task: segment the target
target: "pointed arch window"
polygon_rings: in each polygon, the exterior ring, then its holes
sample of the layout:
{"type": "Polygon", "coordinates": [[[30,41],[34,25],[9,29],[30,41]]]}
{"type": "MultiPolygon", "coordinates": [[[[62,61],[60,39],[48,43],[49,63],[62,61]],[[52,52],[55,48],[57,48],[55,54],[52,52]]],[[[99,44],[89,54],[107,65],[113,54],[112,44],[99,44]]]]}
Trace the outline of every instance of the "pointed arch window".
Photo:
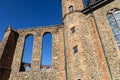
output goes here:
{"type": "MultiPolygon", "coordinates": [[[[42,54],[41,59],[41,70],[43,70],[43,68],[46,68],[42,66],[51,66],[52,64],[52,34],[48,32],[46,33],[43,35],[42,44],[42,52],[41,56],[42,54]]],[[[46,69],[47,71],[47,68],[46,69]]],[[[49,68],[49,70],[50,70],[50,69],[49,68]]]]}
{"type": "Polygon", "coordinates": [[[109,21],[110,26],[115,38],[119,48],[120,50],[120,10],[116,8],[111,10],[110,10],[107,15],[108,23],[109,21]]]}
{"type": "Polygon", "coordinates": [[[33,43],[34,39],[33,35],[30,35],[26,36],[25,40],[23,53],[21,62],[20,71],[30,71],[32,59],[32,55],[33,43]]]}

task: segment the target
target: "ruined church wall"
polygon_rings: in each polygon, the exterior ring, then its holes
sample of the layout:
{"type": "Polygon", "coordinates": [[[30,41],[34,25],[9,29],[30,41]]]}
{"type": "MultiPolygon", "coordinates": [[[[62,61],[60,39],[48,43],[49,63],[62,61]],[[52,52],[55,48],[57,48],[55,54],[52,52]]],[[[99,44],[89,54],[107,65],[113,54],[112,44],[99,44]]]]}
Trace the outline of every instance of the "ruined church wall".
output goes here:
{"type": "Polygon", "coordinates": [[[63,50],[64,52],[63,48],[64,50],[63,41],[63,36],[62,27],[60,26],[52,27],[51,25],[51,27],[35,28],[19,30],[16,31],[19,33],[19,37],[17,43],[15,53],[13,60],[12,69],[11,73],[10,78],[9,80],[19,80],[17,79],[22,80],[65,80],[64,59],[64,55],[63,50]],[[42,40],[43,36],[46,32],[50,32],[52,35],[52,63],[51,70],[40,70],[41,58],[42,58],[41,56],[42,52],[41,54],[42,46],[42,40]],[[32,56],[31,68],[30,71],[22,72],[18,71],[20,70],[20,65],[23,52],[24,46],[25,37],[30,34],[32,34],[34,37],[33,51],[32,56]]]}
{"type": "Polygon", "coordinates": [[[3,80],[8,80],[10,75],[12,62],[13,60],[14,53],[16,45],[17,39],[19,35],[13,30],[9,28],[9,29],[6,30],[2,43],[1,42],[0,52],[1,56],[0,54],[0,79],[3,80]]]}

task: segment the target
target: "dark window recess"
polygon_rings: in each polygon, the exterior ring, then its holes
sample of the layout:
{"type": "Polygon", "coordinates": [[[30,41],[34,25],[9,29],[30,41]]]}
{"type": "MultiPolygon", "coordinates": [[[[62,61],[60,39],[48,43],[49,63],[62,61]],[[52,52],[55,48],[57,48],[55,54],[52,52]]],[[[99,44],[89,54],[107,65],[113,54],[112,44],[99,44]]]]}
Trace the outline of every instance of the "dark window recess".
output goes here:
{"type": "Polygon", "coordinates": [[[73,6],[70,6],[69,8],[69,12],[73,12],[73,6]]]}
{"type": "Polygon", "coordinates": [[[75,54],[76,53],[78,52],[78,46],[75,46],[73,49],[75,54]]]}
{"type": "Polygon", "coordinates": [[[74,33],[75,31],[75,27],[73,27],[72,29],[71,27],[71,32],[74,33]]]}
{"type": "Polygon", "coordinates": [[[26,63],[22,62],[21,64],[20,71],[30,71],[31,65],[30,63],[26,63]]]}

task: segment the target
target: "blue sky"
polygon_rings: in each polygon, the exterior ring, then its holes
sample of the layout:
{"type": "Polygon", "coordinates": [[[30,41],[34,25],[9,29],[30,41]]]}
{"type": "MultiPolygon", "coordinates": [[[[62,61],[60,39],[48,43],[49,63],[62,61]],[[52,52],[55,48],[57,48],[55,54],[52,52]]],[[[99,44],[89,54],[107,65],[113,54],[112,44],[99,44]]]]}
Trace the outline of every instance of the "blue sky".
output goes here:
{"type": "MultiPolygon", "coordinates": [[[[8,26],[9,25],[11,25],[13,29],[20,29],[36,27],[52,25],[61,24],[62,22],[62,13],[60,0],[0,0],[0,42],[2,41],[4,34],[4,32],[8,26]]],[[[27,44],[30,42],[26,43],[27,44]]],[[[30,50],[25,50],[28,51],[30,50]]],[[[45,63],[46,64],[47,60],[45,63]]]]}
{"type": "Polygon", "coordinates": [[[5,29],[9,26],[7,25],[11,25],[13,29],[29,28],[33,27],[44,26],[50,25],[61,24],[62,18],[61,5],[60,0],[0,0],[0,41],[2,41],[2,38],[4,34],[5,29]]]}

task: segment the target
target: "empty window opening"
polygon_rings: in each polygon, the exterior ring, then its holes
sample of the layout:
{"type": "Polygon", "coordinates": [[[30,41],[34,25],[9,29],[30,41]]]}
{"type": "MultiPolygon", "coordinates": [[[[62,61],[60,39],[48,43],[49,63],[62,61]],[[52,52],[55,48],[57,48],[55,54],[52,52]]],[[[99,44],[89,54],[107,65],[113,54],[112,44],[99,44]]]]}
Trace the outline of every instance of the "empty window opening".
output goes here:
{"type": "MultiPolygon", "coordinates": [[[[42,48],[41,61],[41,66],[46,66],[45,65],[51,66],[52,64],[52,37],[51,33],[48,32],[43,35],[42,44],[42,48]]],[[[40,67],[42,68],[44,67],[40,67]]]]}
{"type": "Polygon", "coordinates": [[[71,32],[74,33],[75,31],[75,27],[73,27],[72,29],[71,27],[71,32]]]}
{"type": "Polygon", "coordinates": [[[76,53],[78,52],[78,46],[75,46],[73,49],[75,54],[76,53]]]}
{"type": "Polygon", "coordinates": [[[110,10],[107,16],[108,21],[110,25],[112,31],[114,35],[116,41],[119,49],[120,49],[120,10],[118,9],[114,9],[110,10]]]}
{"type": "Polygon", "coordinates": [[[69,8],[69,12],[73,12],[73,6],[70,6],[69,8]]]}
{"type": "Polygon", "coordinates": [[[28,35],[25,39],[24,47],[23,52],[22,58],[21,62],[20,71],[30,71],[30,67],[32,59],[32,55],[33,43],[34,39],[33,35],[28,35]]]}

